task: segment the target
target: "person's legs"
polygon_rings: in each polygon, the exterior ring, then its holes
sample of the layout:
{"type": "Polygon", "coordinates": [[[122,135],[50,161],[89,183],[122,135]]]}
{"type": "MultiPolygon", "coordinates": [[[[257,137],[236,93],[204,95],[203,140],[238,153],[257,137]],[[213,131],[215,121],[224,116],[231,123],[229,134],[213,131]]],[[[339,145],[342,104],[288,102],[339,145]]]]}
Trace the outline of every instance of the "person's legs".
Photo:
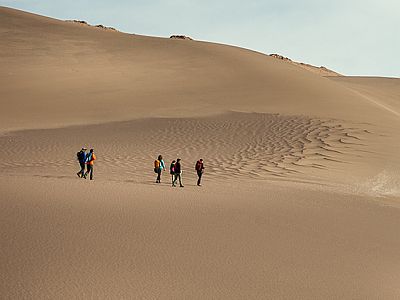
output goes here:
{"type": "Polygon", "coordinates": [[[90,180],[93,180],[93,165],[91,165],[90,168],[90,180]]]}
{"type": "Polygon", "coordinates": [[[161,171],[160,167],[157,171],[158,177],[157,175],[156,183],[160,183],[161,181],[161,171]]]}
{"type": "Polygon", "coordinates": [[[91,171],[91,167],[93,167],[89,164],[87,164],[86,167],[87,168],[85,173],[84,176],[85,180],[87,176],[91,171]]]}
{"type": "Polygon", "coordinates": [[[82,178],[83,176],[84,178],[85,168],[85,163],[80,163],[81,170],[78,172],[78,176],[82,178]]]}
{"type": "Polygon", "coordinates": [[[180,185],[180,187],[183,187],[181,174],[178,174],[179,181],[180,185]]]}
{"type": "Polygon", "coordinates": [[[178,181],[178,175],[180,174],[174,174],[173,177],[173,181],[172,186],[175,186],[177,179],[178,181]]]}
{"type": "Polygon", "coordinates": [[[197,173],[198,177],[197,185],[200,186],[201,184],[201,182],[202,172],[198,171],[197,173]]]}
{"type": "Polygon", "coordinates": [[[89,170],[89,165],[86,165],[86,171],[83,176],[86,180],[86,178],[87,174],[88,176],[89,170]]]}
{"type": "MultiPolygon", "coordinates": [[[[82,168],[77,172],[77,176],[81,178],[83,176],[82,173],[82,168]]],[[[80,165],[81,167],[81,164],[80,165]]]]}

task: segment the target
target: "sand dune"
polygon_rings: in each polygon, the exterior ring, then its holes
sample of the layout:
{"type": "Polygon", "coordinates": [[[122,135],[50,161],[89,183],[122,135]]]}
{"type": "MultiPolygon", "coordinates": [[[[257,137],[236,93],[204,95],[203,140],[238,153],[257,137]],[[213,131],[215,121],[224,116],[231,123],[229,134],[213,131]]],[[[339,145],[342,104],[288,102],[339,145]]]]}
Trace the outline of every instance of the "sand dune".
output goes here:
{"type": "Polygon", "coordinates": [[[48,18],[0,6],[0,234],[2,241],[0,249],[0,292],[2,298],[57,299],[85,298],[198,299],[399,299],[399,240],[400,155],[400,87],[399,78],[323,77],[299,66],[250,50],[206,42],[141,36],[48,18]],[[163,174],[162,184],[156,185],[152,162],[160,152],[168,163],[182,157],[184,188],[171,188],[169,173],[163,174]],[[95,181],[78,179],[76,153],[83,145],[96,150],[95,181]],[[195,161],[204,157],[206,169],[202,188],[196,186],[195,161]]]}
{"type": "Polygon", "coordinates": [[[376,107],[354,93],[341,87],[329,80],[268,56],[239,48],[202,42],[149,37],[120,33],[42,17],[1,7],[0,32],[3,41],[0,46],[1,58],[0,78],[3,83],[0,96],[2,109],[0,127],[4,130],[31,128],[57,127],[74,124],[85,124],[148,117],[167,117],[200,116],[235,111],[294,114],[355,120],[376,120],[376,107]],[[356,107],[359,114],[352,112],[356,107]],[[83,106],[88,109],[79,109],[83,106]]]}

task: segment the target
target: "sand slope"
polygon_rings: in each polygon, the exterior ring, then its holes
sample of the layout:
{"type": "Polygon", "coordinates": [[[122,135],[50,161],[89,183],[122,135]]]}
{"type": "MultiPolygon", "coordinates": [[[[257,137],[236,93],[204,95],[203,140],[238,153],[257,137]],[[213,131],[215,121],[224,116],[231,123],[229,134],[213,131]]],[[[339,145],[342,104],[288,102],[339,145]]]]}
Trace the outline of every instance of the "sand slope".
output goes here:
{"type": "Polygon", "coordinates": [[[0,8],[0,54],[0,79],[3,84],[0,93],[1,119],[0,128],[4,130],[20,128],[39,128],[147,117],[152,116],[178,117],[214,114],[234,110],[256,112],[296,114],[345,119],[376,119],[375,107],[349,90],[340,87],[331,81],[294,66],[262,54],[234,47],[201,42],[147,37],[120,33],[42,17],[6,8],[0,8]],[[355,107],[359,113],[354,115],[355,107]]]}
{"type": "Polygon", "coordinates": [[[379,204],[372,199],[338,195],[323,191],[306,191],[294,187],[251,184],[247,182],[242,186],[208,182],[202,191],[187,188],[175,190],[162,186],[115,183],[101,179],[93,184],[71,178],[0,178],[0,189],[10,197],[1,199],[2,215],[0,219],[2,244],[1,251],[1,290],[4,298],[57,299],[86,298],[107,299],[175,299],[179,298],[204,299],[396,299],[400,296],[399,281],[400,240],[397,232],[400,225],[399,210],[392,206],[379,204]],[[21,184],[27,188],[18,189],[21,184]]]}
{"type": "Polygon", "coordinates": [[[341,84],[350,89],[356,92],[367,100],[374,104],[378,105],[393,113],[398,116],[400,116],[400,78],[367,77],[330,77],[330,79],[341,84]]]}

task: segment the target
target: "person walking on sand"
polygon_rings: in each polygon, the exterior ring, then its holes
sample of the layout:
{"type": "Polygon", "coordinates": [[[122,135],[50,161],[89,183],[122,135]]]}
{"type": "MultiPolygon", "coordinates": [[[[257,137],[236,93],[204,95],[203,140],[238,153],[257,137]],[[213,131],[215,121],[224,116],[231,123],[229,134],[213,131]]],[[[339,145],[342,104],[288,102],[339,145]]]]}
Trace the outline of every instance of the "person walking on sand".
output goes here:
{"type": "Polygon", "coordinates": [[[175,164],[174,169],[175,176],[174,177],[173,185],[174,187],[176,182],[179,178],[180,187],[184,187],[182,183],[182,176],[181,162],[180,164],[181,159],[179,158],[178,158],[175,164]]]}
{"type": "Polygon", "coordinates": [[[85,174],[84,173],[84,178],[86,179],[88,174],[90,174],[90,180],[93,180],[93,172],[94,162],[96,159],[96,155],[95,157],[94,150],[92,149],[90,149],[90,151],[87,156],[86,162],[87,166],[87,170],[85,174]]]}
{"type": "Polygon", "coordinates": [[[155,160],[155,166],[154,170],[157,174],[156,184],[157,183],[161,183],[161,174],[164,169],[165,171],[165,164],[162,155],[159,155],[157,160],[155,160]]]}
{"type": "Polygon", "coordinates": [[[82,147],[82,149],[78,152],[77,153],[77,158],[81,168],[79,172],[77,172],[77,176],[81,178],[85,177],[84,176],[85,170],[86,157],[87,155],[86,150],[88,150],[84,147],[82,147]]]}
{"type": "Polygon", "coordinates": [[[173,160],[170,165],[170,171],[172,186],[176,186],[174,184],[175,168],[175,164],[176,162],[177,161],[173,160]]]}
{"type": "Polygon", "coordinates": [[[204,172],[204,166],[203,159],[201,159],[196,162],[195,169],[197,172],[198,177],[197,186],[201,186],[201,179],[204,172]]]}

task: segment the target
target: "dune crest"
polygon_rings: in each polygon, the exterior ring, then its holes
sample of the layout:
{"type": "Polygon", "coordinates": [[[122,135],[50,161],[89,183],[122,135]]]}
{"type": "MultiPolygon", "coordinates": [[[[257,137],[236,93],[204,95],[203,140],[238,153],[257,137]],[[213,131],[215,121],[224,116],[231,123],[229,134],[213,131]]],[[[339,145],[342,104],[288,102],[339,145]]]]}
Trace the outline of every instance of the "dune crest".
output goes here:
{"type": "Polygon", "coordinates": [[[307,63],[299,62],[294,61],[287,57],[277,54],[271,54],[268,56],[270,56],[283,61],[288,62],[294,65],[299,66],[314,73],[318,74],[322,76],[342,76],[344,75],[338,73],[323,66],[317,67],[307,63]]]}
{"type": "Polygon", "coordinates": [[[70,22],[75,23],[86,26],[94,27],[104,29],[106,30],[117,31],[115,28],[102,25],[102,24],[95,25],[91,25],[86,22],[87,21],[77,20],[66,20],[66,22],[70,22]]]}
{"type": "Polygon", "coordinates": [[[191,37],[183,35],[171,35],[170,38],[173,39],[189,40],[193,40],[191,37]]]}

